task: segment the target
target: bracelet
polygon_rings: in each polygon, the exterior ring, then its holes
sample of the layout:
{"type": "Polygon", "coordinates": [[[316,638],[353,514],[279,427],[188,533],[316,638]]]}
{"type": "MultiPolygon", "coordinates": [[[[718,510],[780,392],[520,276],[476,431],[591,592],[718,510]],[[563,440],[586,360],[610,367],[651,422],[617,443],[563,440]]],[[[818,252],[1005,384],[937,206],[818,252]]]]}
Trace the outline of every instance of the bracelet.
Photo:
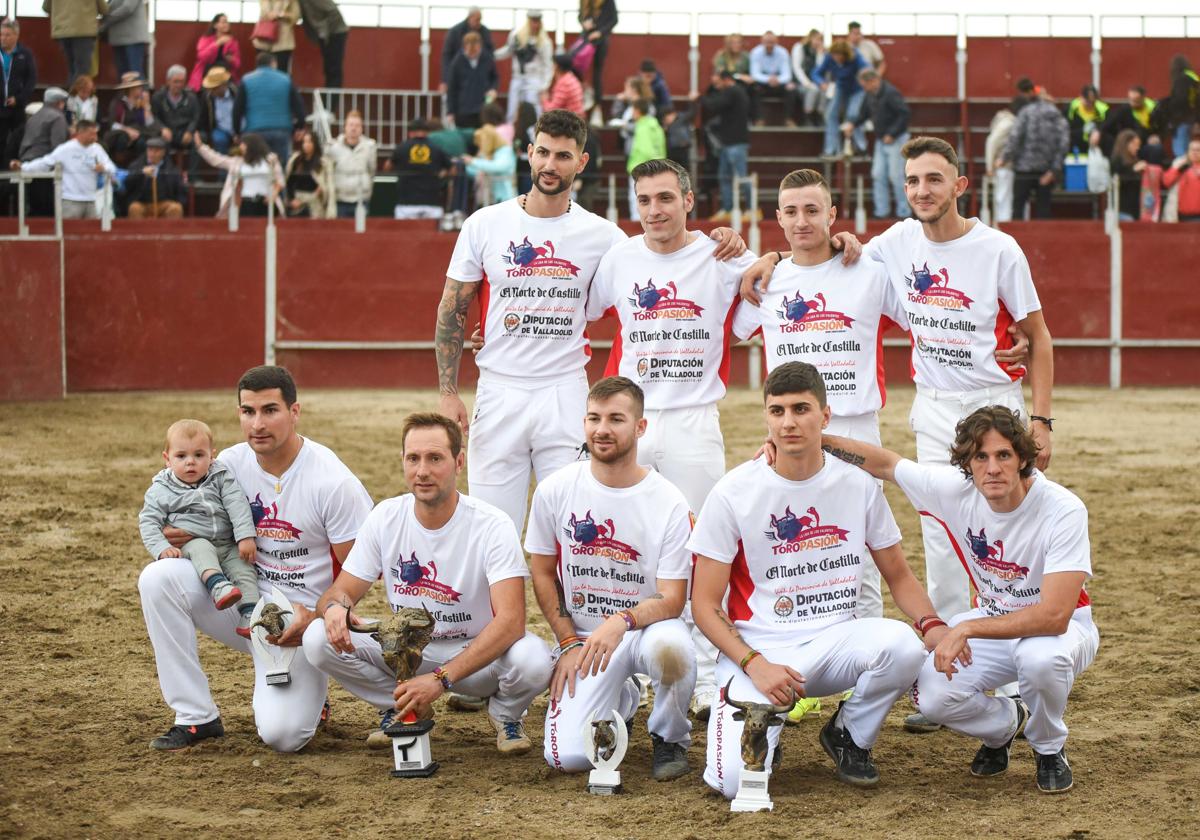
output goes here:
{"type": "Polygon", "coordinates": [[[937,613],[925,615],[913,623],[913,627],[920,633],[924,634],[925,630],[924,629],[926,622],[932,619],[939,619],[937,613]]]}
{"type": "Polygon", "coordinates": [[[1035,415],[1030,415],[1030,422],[1037,421],[1044,423],[1047,427],[1049,431],[1053,431],[1053,425],[1052,425],[1054,418],[1035,415]]]}
{"type": "Polygon", "coordinates": [[[627,609],[617,613],[624,621],[626,625],[626,629],[630,631],[636,629],[637,625],[636,619],[633,615],[631,610],[627,609]]]}
{"type": "Polygon", "coordinates": [[[931,630],[937,627],[948,627],[949,625],[944,621],[936,617],[931,619],[926,623],[923,626],[920,630],[922,637],[924,637],[931,630]]]}
{"type": "Polygon", "coordinates": [[[779,258],[776,265],[780,264],[790,257],[790,253],[782,251],[777,252],[779,258]]]}
{"type": "Polygon", "coordinates": [[[554,658],[556,662],[559,659],[568,652],[573,649],[583,647],[586,642],[582,639],[577,639],[559,648],[555,651],[554,658]]]}
{"type": "Polygon", "coordinates": [[[561,652],[577,643],[583,644],[584,640],[582,636],[576,635],[571,635],[561,640],[558,644],[559,651],[561,652]]]}
{"type": "Polygon", "coordinates": [[[750,662],[755,658],[761,656],[759,651],[751,649],[747,654],[743,656],[739,663],[739,668],[744,671],[750,662]]]}
{"type": "Polygon", "coordinates": [[[433,669],[432,673],[439,681],[445,691],[452,691],[453,683],[449,678],[446,672],[442,667],[438,666],[433,669]]]}
{"type": "Polygon", "coordinates": [[[336,606],[344,607],[347,612],[347,618],[353,606],[349,604],[343,604],[336,601],[330,601],[321,613],[322,619],[331,607],[336,606]]]}

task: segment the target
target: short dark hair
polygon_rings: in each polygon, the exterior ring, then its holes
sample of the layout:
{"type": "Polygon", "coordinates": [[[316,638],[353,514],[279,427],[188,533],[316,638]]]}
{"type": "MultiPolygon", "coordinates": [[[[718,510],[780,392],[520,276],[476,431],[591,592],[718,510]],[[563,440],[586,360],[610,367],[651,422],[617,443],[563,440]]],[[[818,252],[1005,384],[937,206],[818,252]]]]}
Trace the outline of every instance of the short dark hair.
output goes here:
{"type": "Polygon", "coordinates": [[[802,188],[809,186],[820,186],[831,199],[831,191],[828,183],[821,173],[812,169],[799,169],[789,173],[780,181],[779,192],[790,189],[802,188]]]}
{"type": "Polygon", "coordinates": [[[679,184],[681,195],[685,196],[692,191],[692,186],[689,171],[676,162],[668,159],[654,159],[641,163],[634,167],[630,174],[636,184],[641,179],[672,172],[676,177],[679,184]]]}
{"type": "Polygon", "coordinates": [[[1144,86],[1140,85],[1136,85],[1129,88],[1129,90],[1134,92],[1141,96],[1145,96],[1146,90],[1144,86]]]}
{"type": "Polygon", "coordinates": [[[504,124],[506,115],[504,109],[495,102],[491,102],[484,105],[480,113],[480,120],[482,124],[496,126],[504,124]]]}
{"type": "Polygon", "coordinates": [[[657,73],[656,63],[651,58],[645,58],[640,65],[640,72],[657,73]]]}
{"type": "Polygon", "coordinates": [[[851,21],[848,25],[848,31],[861,30],[861,23],[855,21],[851,21]]]}
{"type": "Polygon", "coordinates": [[[906,160],[912,160],[926,153],[931,153],[939,155],[946,159],[956,170],[960,172],[960,163],[957,153],[951,144],[940,138],[929,136],[919,136],[908,141],[901,149],[901,155],[906,160]]]}
{"type": "Polygon", "coordinates": [[[793,393],[811,392],[816,397],[821,408],[825,408],[827,403],[825,385],[820,373],[813,365],[806,362],[787,362],[775,368],[768,376],[764,385],[764,403],[767,397],[793,393]]]}
{"type": "Polygon", "coordinates": [[[77,132],[80,132],[97,128],[98,126],[97,122],[91,120],[81,119],[76,122],[75,128],[77,132]]]}
{"type": "Polygon", "coordinates": [[[644,393],[640,386],[627,377],[621,376],[610,376],[597,381],[588,392],[587,403],[605,400],[623,393],[628,395],[634,404],[636,418],[642,418],[644,411],[644,393]]]}
{"type": "Polygon", "coordinates": [[[1022,76],[1018,79],[1015,85],[1016,89],[1024,94],[1028,94],[1034,92],[1036,87],[1030,78],[1022,76]]]}
{"type": "Polygon", "coordinates": [[[1085,84],[1081,89],[1081,96],[1086,97],[1090,94],[1098,98],[1099,96],[1099,91],[1093,84],[1085,84]]]}
{"type": "Polygon", "coordinates": [[[543,113],[534,126],[534,137],[539,133],[545,133],[552,137],[566,137],[574,140],[581,152],[584,148],[587,140],[587,124],[579,115],[572,111],[561,109],[553,109],[543,113]]]}
{"type": "Polygon", "coordinates": [[[982,438],[989,431],[995,431],[1010,442],[1020,461],[1020,476],[1027,479],[1032,473],[1039,448],[1031,433],[1021,420],[1019,413],[999,404],[977,409],[957,424],[955,432],[955,439],[950,452],[950,463],[959,468],[969,480],[972,476],[970,463],[982,446],[982,438]]]}
{"type": "Polygon", "coordinates": [[[286,405],[290,408],[297,400],[297,391],[293,377],[287,369],[281,366],[267,365],[253,367],[246,371],[238,381],[236,392],[239,403],[241,390],[249,390],[254,392],[279,389],[286,405]]]}
{"type": "Polygon", "coordinates": [[[463,438],[461,427],[453,420],[439,413],[433,412],[416,412],[407,416],[402,423],[401,430],[401,436],[402,454],[405,450],[407,434],[414,429],[435,428],[440,427],[446,432],[453,457],[457,458],[462,450],[463,438]]]}
{"type": "Polygon", "coordinates": [[[633,100],[630,107],[635,111],[640,113],[643,115],[648,115],[650,110],[650,103],[646,98],[638,98],[633,100]]]}
{"type": "Polygon", "coordinates": [[[277,59],[273,53],[263,51],[256,54],[255,64],[256,68],[273,67],[277,66],[277,59]]]}

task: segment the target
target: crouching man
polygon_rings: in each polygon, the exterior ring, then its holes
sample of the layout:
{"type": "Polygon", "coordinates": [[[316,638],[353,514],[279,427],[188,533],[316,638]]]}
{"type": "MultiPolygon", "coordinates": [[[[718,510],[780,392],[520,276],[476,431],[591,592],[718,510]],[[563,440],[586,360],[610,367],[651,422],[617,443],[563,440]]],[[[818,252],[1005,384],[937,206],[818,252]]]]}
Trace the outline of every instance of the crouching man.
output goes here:
{"type": "MultiPolygon", "coordinates": [[[[703,507],[688,547],[697,555],[692,598],[695,623],[719,649],[716,679],[736,701],[787,705],[806,693],[819,697],[854,690],[820,732],[821,745],[833,760],[838,778],[851,785],[871,786],[880,780],[870,753],[889,709],[911,687],[927,652],[911,629],[897,620],[858,616],[865,569],[874,561],[899,608],[917,622],[934,612],[928,596],[907,565],[900,543],[901,535],[878,483],[821,451],[821,430],[831,421],[823,380],[814,365],[793,361],[774,368],[765,384],[765,416],[775,455],[773,466],[762,458],[740,465],[716,484],[703,507]],[[720,604],[728,585],[728,612],[720,604]]],[[[742,762],[739,745],[744,723],[734,720],[735,709],[724,695],[709,720],[706,783],[730,799],[737,793],[742,762]]],[[[769,728],[768,767],[777,753],[780,727],[769,728]]],[[[931,631],[925,643],[937,644],[948,631],[944,626],[931,631]]]]}
{"type": "Polygon", "coordinates": [[[1063,793],[1072,787],[1072,772],[1063,748],[1068,733],[1063,718],[1072,683],[1093,661],[1100,643],[1084,582],[1092,575],[1086,509],[1080,498],[1034,469],[1039,447],[1016,413],[1003,405],[978,409],[958,423],[949,466],[919,465],[885,449],[829,435],[824,442],[833,454],[857,464],[877,478],[896,482],[919,511],[944,529],[978,593],[976,608],[948,618],[951,630],[942,638],[921,671],[914,694],[919,709],[928,719],[983,741],[969,769],[977,777],[995,776],[1007,770],[1012,741],[1023,730],[1036,755],[1036,784],[1043,793],[1063,793]],[[989,695],[984,692],[1017,680],[1021,699],[989,695]]]}
{"type": "Polygon", "coordinates": [[[404,476],[411,492],[382,502],[369,514],[338,577],[316,605],[318,617],[305,633],[305,653],[311,664],[381,711],[381,729],[367,738],[370,746],[391,747],[383,730],[410,711],[425,717],[435,699],[453,688],[489,699],[489,715],[497,733],[497,747],[501,753],[520,754],[531,748],[522,723],[530,702],[548,686],[552,663],[546,644],[527,631],[524,581],[529,576],[514,525],[500,509],[457,492],[456,481],[465,466],[460,426],[439,414],[420,413],[407,416],[401,429],[404,476]],[[359,624],[353,608],[381,576],[392,609],[427,606],[435,618],[434,632],[416,676],[398,685],[396,674],[386,666],[380,644],[367,634],[352,633],[350,626],[359,624]]]}
{"type": "Polygon", "coordinates": [[[628,378],[616,376],[597,381],[589,393],[583,431],[592,460],[568,465],[537,485],[526,537],[538,602],[559,644],[546,723],[545,759],[551,766],[571,773],[591,769],[581,731],[589,716],[608,718],[615,709],[626,722],[634,717],[641,693],[634,674],[649,674],[656,695],[648,722],[653,748],[652,777],[663,782],[688,773],[687,754],[691,727],[687,715],[696,677],[695,653],[688,629],[681,618],[692,559],[685,546],[690,532],[690,512],[683,494],[661,475],[637,463],[638,440],[646,431],[643,390],[628,378]]]}

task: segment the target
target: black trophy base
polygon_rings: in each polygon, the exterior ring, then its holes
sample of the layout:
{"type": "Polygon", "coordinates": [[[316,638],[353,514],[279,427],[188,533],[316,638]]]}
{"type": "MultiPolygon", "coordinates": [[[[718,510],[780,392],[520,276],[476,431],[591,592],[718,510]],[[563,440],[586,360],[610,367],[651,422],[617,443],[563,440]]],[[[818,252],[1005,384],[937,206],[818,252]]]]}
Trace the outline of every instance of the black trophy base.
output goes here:
{"type": "Polygon", "coordinates": [[[424,767],[415,769],[393,770],[389,772],[392,778],[424,778],[432,776],[439,768],[439,763],[435,761],[424,767]]]}
{"type": "Polygon", "coordinates": [[[425,720],[419,720],[413,723],[409,723],[395,722],[390,726],[383,730],[385,735],[389,737],[417,736],[426,734],[434,728],[435,722],[430,719],[425,720]]]}

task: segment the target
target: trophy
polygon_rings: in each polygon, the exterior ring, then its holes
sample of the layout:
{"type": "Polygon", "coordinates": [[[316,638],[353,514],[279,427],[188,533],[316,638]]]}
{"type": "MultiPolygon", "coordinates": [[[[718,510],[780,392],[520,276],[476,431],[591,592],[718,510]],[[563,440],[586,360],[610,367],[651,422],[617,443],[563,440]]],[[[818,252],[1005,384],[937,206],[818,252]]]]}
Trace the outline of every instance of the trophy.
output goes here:
{"type": "Polygon", "coordinates": [[[278,637],[290,623],[291,605],[278,588],[272,588],[270,593],[262,596],[251,613],[250,640],[253,654],[256,661],[267,663],[265,684],[285,686],[290,683],[290,666],[299,647],[283,647],[267,642],[267,635],[278,637]]]}
{"type": "Polygon", "coordinates": [[[588,793],[599,795],[612,795],[622,792],[620,773],[616,769],[624,757],[628,744],[628,732],[622,719],[616,710],[611,710],[611,719],[595,720],[595,713],[590,714],[582,728],[583,743],[585,744],[586,756],[595,769],[590,772],[587,788],[588,793]]]}
{"type": "Polygon", "coordinates": [[[782,725],[783,719],[779,716],[790,710],[794,704],[776,705],[736,701],[729,694],[732,677],[723,690],[724,699],[727,704],[738,710],[732,718],[744,723],[741,739],[741,753],[744,766],[740,773],[738,793],[731,803],[731,812],[747,812],[773,809],[773,803],[768,794],[768,783],[770,772],[765,767],[768,744],[767,735],[770,727],[782,725]]]}
{"type": "MultiPolygon", "coordinates": [[[[351,631],[370,634],[381,646],[384,661],[397,677],[397,682],[404,682],[415,675],[421,664],[423,650],[432,638],[435,622],[433,615],[423,606],[419,609],[410,607],[397,610],[388,619],[348,626],[351,631]]],[[[434,727],[433,720],[419,720],[411,710],[399,721],[394,723],[383,731],[392,739],[395,768],[390,775],[400,778],[430,777],[440,766],[431,759],[429,733],[434,727]]]]}

